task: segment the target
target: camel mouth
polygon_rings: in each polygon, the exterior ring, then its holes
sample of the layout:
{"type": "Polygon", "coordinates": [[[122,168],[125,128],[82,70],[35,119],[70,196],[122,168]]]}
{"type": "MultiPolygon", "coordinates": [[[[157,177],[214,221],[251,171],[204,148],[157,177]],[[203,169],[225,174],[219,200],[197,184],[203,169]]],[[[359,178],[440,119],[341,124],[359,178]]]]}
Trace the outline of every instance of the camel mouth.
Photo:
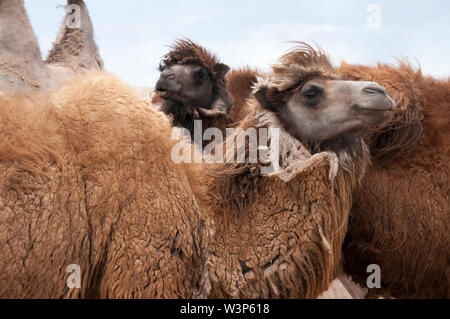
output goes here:
{"type": "Polygon", "coordinates": [[[367,117],[372,117],[375,119],[381,119],[390,117],[394,112],[394,110],[386,108],[386,109],[379,108],[381,109],[368,109],[360,111],[361,115],[362,118],[367,117]]]}
{"type": "MultiPolygon", "coordinates": [[[[366,110],[366,112],[364,112],[360,113],[357,117],[360,122],[360,126],[364,128],[365,129],[369,129],[375,126],[379,125],[388,121],[392,118],[394,113],[393,110],[389,109],[383,110],[378,109],[376,110],[366,110]]],[[[359,125],[354,125],[356,127],[359,125]]]]}
{"type": "Polygon", "coordinates": [[[393,115],[396,109],[396,105],[394,101],[390,98],[382,103],[377,103],[370,105],[356,105],[355,108],[357,111],[357,117],[365,124],[370,127],[370,126],[377,125],[390,119],[393,115]]]}
{"type": "Polygon", "coordinates": [[[167,99],[169,97],[169,93],[168,91],[158,90],[157,93],[158,97],[165,99],[167,99]]]}
{"type": "Polygon", "coordinates": [[[363,128],[367,130],[371,128],[387,121],[393,116],[393,111],[389,109],[359,109],[356,115],[349,121],[352,124],[348,127],[357,128],[363,128]]]}
{"type": "Polygon", "coordinates": [[[388,100],[380,102],[374,103],[369,103],[365,105],[363,104],[357,104],[353,105],[353,108],[357,110],[357,112],[365,113],[380,114],[378,113],[388,114],[394,112],[394,111],[396,107],[396,103],[390,98],[388,100]]]}

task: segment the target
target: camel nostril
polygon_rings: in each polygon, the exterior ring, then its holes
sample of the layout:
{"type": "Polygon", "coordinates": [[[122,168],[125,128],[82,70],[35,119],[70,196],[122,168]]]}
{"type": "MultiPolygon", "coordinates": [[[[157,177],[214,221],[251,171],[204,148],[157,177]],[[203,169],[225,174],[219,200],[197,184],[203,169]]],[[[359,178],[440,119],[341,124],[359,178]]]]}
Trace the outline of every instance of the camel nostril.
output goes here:
{"type": "Polygon", "coordinates": [[[371,84],[367,86],[362,90],[366,93],[373,94],[382,94],[386,95],[387,93],[385,88],[379,85],[373,84],[371,84]]]}
{"type": "Polygon", "coordinates": [[[164,86],[161,80],[159,81],[158,81],[155,87],[156,91],[165,91],[167,90],[165,86],[165,84],[164,86]]]}

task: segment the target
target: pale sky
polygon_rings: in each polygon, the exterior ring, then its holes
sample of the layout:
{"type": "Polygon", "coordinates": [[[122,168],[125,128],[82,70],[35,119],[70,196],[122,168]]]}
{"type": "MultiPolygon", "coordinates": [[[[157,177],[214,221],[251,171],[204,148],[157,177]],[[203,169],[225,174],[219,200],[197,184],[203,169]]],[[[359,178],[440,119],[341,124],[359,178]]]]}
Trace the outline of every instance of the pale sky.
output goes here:
{"type": "MultiPolygon", "coordinates": [[[[303,41],[317,44],[327,51],[336,64],[343,60],[350,63],[374,64],[378,61],[382,62],[395,63],[397,57],[408,56],[412,62],[420,64],[424,73],[447,78],[450,74],[450,0],[415,0],[377,1],[355,0],[337,1],[275,0],[271,1],[245,0],[184,1],[104,0],[86,0],[94,26],[95,38],[108,71],[113,72],[132,85],[152,88],[160,75],[157,69],[160,59],[168,50],[167,46],[176,38],[188,37],[216,53],[222,61],[232,67],[248,65],[265,69],[275,62],[279,56],[292,46],[288,41],[303,41]],[[367,8],[372,4],[376,4],[380,10],[380,28],[369,28],[367,20],[375,14],[367,8]]],[[[64,15],[65,0],[25,0],[25,4],[44,57],[56,36],[59,25],[64,15]]],[[[369,19],[369,25],[374,26],[375,19],[369,19]]]]}

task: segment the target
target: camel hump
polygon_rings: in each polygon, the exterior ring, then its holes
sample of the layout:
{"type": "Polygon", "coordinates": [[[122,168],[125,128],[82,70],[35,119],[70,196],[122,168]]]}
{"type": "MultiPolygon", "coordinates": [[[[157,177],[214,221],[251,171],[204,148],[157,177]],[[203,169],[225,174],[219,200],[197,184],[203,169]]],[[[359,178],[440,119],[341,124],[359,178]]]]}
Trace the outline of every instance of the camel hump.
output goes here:
{"type": "Polygon", "coordinates": [[[49,51],[45,62],[49,64],[56,64],[66,66],[77,72],[83,69],[88,70],[103,70],[103,61],[99,55],[98,48],[95,42],[92,22],[87,8],[83,0],[68,0],[64,19],[61,25],[56,39],[49,51]]]}
{"type": "Polygon", "coordinates": [[[33,30],[24,6],[23,0],[0,0],[0,57],[7,59],[20,56],[28,63],[41,63],[41,55],[38,42],[33,30]]]}

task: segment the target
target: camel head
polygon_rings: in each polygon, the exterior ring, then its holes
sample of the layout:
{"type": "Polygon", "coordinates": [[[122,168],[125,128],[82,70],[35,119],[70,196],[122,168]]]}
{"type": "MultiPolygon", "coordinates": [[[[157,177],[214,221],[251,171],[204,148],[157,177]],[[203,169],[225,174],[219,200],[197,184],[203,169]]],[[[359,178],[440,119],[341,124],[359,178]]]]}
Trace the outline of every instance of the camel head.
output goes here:
{"type": "Polygon", "coordinates": [[[216,57],[199,45],[187,39],[185,40],[177,40],[168,54],[164,56],[160,66],[161,73],[160,78],[156,85],[156,89],[158,96],[168,103],[175,103],[182,107],[189,109],[198,107],[206,109],[210,109],[217,98],[219,93],[225,86],[224,76],[230,69],[227,65],[220,63],[216,57]]]}
{"type": "MultiPolygon", "coordinates": [[[[358,136],[368,128],[384,121],[390,116],[394,108],[395,103],[387,94],[383,87],[374,82],[352,81],[341,80],[325,54],[321,50],[316,51],[306,44],[302,44],[282,57],[279,64],[272,67],[273,72],[266,78],[259,80],[255,87],[254,95],[263,108],[275,113],[289,132],[295,137],[311,149],[318,148],[322,150],[327,149],[327,144],[336,147],[337,141],[341,141],[344,136],[358,136]]],[[[347,139],[342,143],[349,143],[347,139]]]]}
{"type": "Polygon", "coordinates": [[[156,89],[160,98],[165,99],[169,99],[188,106],[194,106],[206,107],[212,104],[212,94],[214,83],[210,77],[208,69],[200,65],[195,65],[174,65],[171,67],[162,70],[160,78],[156,86],[156,89]]]}

